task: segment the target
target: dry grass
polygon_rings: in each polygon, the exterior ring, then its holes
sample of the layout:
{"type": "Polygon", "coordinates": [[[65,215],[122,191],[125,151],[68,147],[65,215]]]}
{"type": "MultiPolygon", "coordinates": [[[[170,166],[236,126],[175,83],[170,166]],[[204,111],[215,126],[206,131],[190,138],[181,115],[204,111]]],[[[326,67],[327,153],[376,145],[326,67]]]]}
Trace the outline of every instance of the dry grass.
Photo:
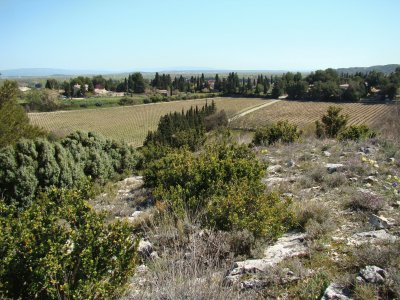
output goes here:
{"type": "Polygon", "coordinates": [[[124,299],[217,299],[258,299],[254,291],[241,292],[237,288],[230,286],[225,286],[223,280],[225,272],[233,264],[232,245],[232,237],[230,233],[202,230],[187,219],[185,221],[177,220],[167,213],[163,213],[153,220],[155,222],[144,228],[145,234],[153,244],[160,257],[156,259],[145,261],[148,268],[146,272],[135,275],[128,293],[124,299]],[[138,282],[141,287],[138,289],[138,282]]]}

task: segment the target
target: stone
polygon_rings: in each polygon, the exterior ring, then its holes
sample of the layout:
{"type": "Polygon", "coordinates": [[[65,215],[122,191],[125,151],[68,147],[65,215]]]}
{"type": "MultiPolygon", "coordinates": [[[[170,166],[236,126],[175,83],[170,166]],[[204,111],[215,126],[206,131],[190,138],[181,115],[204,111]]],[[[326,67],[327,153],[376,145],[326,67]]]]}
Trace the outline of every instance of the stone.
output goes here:
{"type": "Polygon", "coordinates": [[[266,286],[267,283],[265,281],[258,279],[250,279],[248,280],[247,280],[240,282],[240,289],[244,290],[249,289],[260,289],[266,286]]]}
{"type": "Polygon", "coordinates": [[[275,173],[279,171],[281,168],[282,170],[282,166],[280,165],[271,165],[273,166],[269,166],[267,169],[268,172],[275,173]]]}
{"type": "Polygon", "coordinates": [[[307,255],[308,249],[305,238],[307,236],[303,233],[288,233],[279,238],[275,244],[267,248],[265,251],[262,259],[252,259],[243,261],[235,262],[231,270],[227,272],[226,281],[233,283],[238,282],[241,276],[245,274],[264,272],[287,258],[307,255]],[[232,278],[237,277],[239,278],[232,278]]]}
{"type": "Polygon", "coordinates": [[[361,188],[357,188],[357,191],[362,193],[371,195],[372,196],[376,196],[377,194],[372,191],[368,189],[361,188]]]}
{"type": "Polygon", "coordinates": [[[395,225],[395,221],[393,219],[389,219],[382,216],[377,216],[379,215],[372,214],[369,219],[369,223],[376,229],[387,229],[395,225]]]}
{"type": "Polygon", "coordinates": [[[387,277],[387,272],[383,269],[376,266],[367,266],[359,272],[359,277],[361,277],[357,280],[363,280],[368,283],[378,283],[376,284],[384,283],[387,277]]]}
{"type": "Polygon", "coordinates": [[[136,267],[136,272],[139,273],[146,273],[150,270],[149,269],[146,265],[142,264],[136,267]]]}
{"type": "Polygon", "coordinates": [[[387,231],[383,229],[381,230],[357,233],[348,238],[348,245],[353,245],[357,246],[368,243],[374,244],[375,243],[385,241],[393,242],[397,240],[397,237],[386,232],[387,231]]]}
{"type": "Polygon", "coordinates": [[[379,181],[378,180],[375,176],[369,176],[365,178],[364,181],[365,182],[371,184],[373,184],[379,181]]]}
{"type": "Polygon", "coordinates": [[[367,147],[360,147],[360,151],[365,154],[372,154],[376,153],[376,149],[375,148],[367,147]]]}
{"type": "Polygon", "coordinates": [[[153,251],[152,253],[151,251],[150,258],[154,260],[159,258],[159,256],[157,252],[155,251],[153,251]]]}
{"type": "Polygon", "coordinates": [[[333,173],[344,167],[344,165],[342,164],[337,163],[339,164],[337,164],[329,163],[324,166],[327,168],[328,173],[332,174],[333,173]]]}
{"type": "Polygon", "coordinates": [[[287,161],[286,164],[287,167],[291,167],[295,166],[295,164],[294,160],[291,159],[287,161]]]}
{"type": "Polygon", "coordinates": [[[349,178],[349,181],[352,182],[357,182],[358,180],[358,178],[356,177],[353,177],[349,178]]]}
{"type": "Polygon", "coordinates": [[[331,299],[340,300],[348,300],[352,299],[348,296],[348,292],[346,288],[342,286],[335,283],[331,283],[326,289],[321,299],[322,300],[327,300],[331,299]]]}
{"type": "Polygon", "coordinates": [[[393,158],[389,158],[388,161],[390,163],[395,163],[395,158],[391,157],[393,158]]]}
{"type": "Polygon", "coordinates": [[[139,241],[138,249],[138,253],[144,257],[146,257],[150,256],[153,251],[153,245],[148,241],[142,239],[142,240],[139,241]]]}
{"type": "Polygon", "coordinates": [[[136,217],[140,216],[143,212],[144,211],[136,211],[132,213],[131,216],[132,217],[136,217]]]}
{"type": "Polygon", "coordinates": [[[331,155],[331,153],[327,151],[323,151],[323,155],[326,157],[330,157],[331,155]]]}

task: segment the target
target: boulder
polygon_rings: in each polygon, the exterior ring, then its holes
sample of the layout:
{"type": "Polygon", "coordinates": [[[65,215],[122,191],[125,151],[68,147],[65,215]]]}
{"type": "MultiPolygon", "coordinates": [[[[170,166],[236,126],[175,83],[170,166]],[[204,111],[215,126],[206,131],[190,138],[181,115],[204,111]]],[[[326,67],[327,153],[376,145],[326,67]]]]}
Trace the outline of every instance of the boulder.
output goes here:
{"type": "Polygon", "coordinates": [[[321,299],[322,300],[334,299],[337,300],[348,300],[353,299],[348,296],[348,293],[347,288],[344,287],[335,283],[331,283],[327,288],[324,293],[321,299]]]}
{"type": "Polygon", "coordinates": [[[364,181],[365,182],[371,184],[373,184],[379,181],[378,180],[375,176],[369,176],[365,178],[364,181]]]}
{"type": "Polygon", "coordinates": [[[327,151],[323,151],[323,155],[326,157],[330,157],[331,155],[331,153],[327,151]]]}
{"type": "Polygon", "coordinates": [[[324,166],[327,168],[328,173],[330,173],[330,174],[335,172],[344,167],[344,165],[342,164],[336,163],[338,164],[329,163],[324,166]]]}
{"type": "Polygon", "coordinates": [[[384,283],[387,277],[387,272],[383,269],[376,266],[366,266],[365,268],[361,270],[357,279],[359,282],[363,282],[379,284],[384,283]]]}
{"type": "Polygon", "coordinates": [[[382,216],[377,216],[379,215],[372,214],[369,219],[369,223],[376,229],[387,229],[395,225],[395,221],[393,219],[389,219],[382,216]]]}
{"type": "Polygon", "coordinates": [[[286,164],[287,167],[291,167],[295,166],[295,164],[294,160],[291,159],[287,161],[286,164]]]}
{"type": "Polygon", "coordinates": [[[282,166],[278,164],[279,165],[273,165],[268,167],[267,170],[268,172],[275,173],[282,169],[282,166]]]}
{"type": "Polygon", "coordinates": [[[148,241],[142,239],[142,240],[139,241],[138,249],[138,253],[143,257],[149,257],[153,251],[153,245],[148,241]]]}
{"type": "Polygon", "coordinates": [[[370,243],[374,244],[375,243],[384,241],[393,242],[397,240],[397,237],[387,232],[383,229],[381,230],[357,233],[348,238],[348,245],[353,245],[358,246],[363,244],[370,243]]]}
{"type": "MultiPolygon", "coordinates": [[[[226,276],[224,282],[228,284],[233,284],[241,281],[239,280],[244,274],[264,272],[276,265],[287,258],[298,256],[304,256],[308,254],[308,249],[305,238],[307,236],[303,233],[288,233],[279,238],[273,246],[267,247],[264,253],[263,258],[259,259],[252,259],[243,261],[235,262],[231,270],[228,271],[226,276]]],[[[246,286],[250,286],[249,282],[246,286]]]]}

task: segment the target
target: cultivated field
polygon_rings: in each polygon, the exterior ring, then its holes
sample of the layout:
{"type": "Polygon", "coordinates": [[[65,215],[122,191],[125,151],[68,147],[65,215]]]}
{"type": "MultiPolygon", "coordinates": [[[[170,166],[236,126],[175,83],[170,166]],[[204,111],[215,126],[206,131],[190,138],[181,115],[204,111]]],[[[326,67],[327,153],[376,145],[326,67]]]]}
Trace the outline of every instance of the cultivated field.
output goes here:
{"type": "Polygon", "coordinates": [[[231,122],[231,127],[236,128],[254,128],[276,122],[286,120],[297,125],[301,128],[305,129],[313,125],[316,120],[320,120],[323,114],[325,114],[329,106],[338,106],[342,108],[342,114],[349,114],[349,125],[354,125],[365,124],[373,126],[389,112],[392,108],[390,104],[376,103],[340,103],[318,102],[292,101],[287,101],[283,100],[254,111],[242,117],[236,119],[231,122]]]}
{"type": "MultiPolygon", "coordinates": [[[[29,117],[32,123],[40,126],[59,135],[65,135],[77,130],[95,131],[118,140],[123,140],[134,146],[141,146],[149,130],[155,130],[160,117],[170,112],[186,110],[193,106],[201,106],[207,103],[205,99],[198,100],[190,100],[131,106],[118,107],[69,111],[62,111],[43,113],[30,113],[29,117]]],[[[257,99],[235,98],[214,98],[218,110],[224,109],[230,118],[240,112],[259,106],[268,102],[270,100],[257,99]]]]}

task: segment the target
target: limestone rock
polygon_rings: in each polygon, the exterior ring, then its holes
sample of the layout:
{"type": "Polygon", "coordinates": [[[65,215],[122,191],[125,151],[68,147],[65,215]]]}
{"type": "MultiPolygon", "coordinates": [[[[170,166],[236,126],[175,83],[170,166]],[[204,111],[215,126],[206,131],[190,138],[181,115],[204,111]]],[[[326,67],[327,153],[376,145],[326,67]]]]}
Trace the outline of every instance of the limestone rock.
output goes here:
{"type": "Polygon", "coordinates": [[[391,227],[395,225],[395,221],[393,219],[389,219],[382,216],[377,216],[379,215],[372,214],[369,219],[370,224],[376,229],[386,229],[391,227]]]}
{"type": "Polygon", "coordinates": [[[364,281],[368,283],[378,283],[378,284],[382,283],[386,280],[387,276],[387,272],[383,269],[380,268],[376,266],[367,266],[359,272],[359,277],[356,278],[360,281],[364,281]]]}
{"type": "Polygon", "coordinates": [[[371,231],[367,232],[363,232],[354,234],[349,238],[348,239],[348,244],[357,246],[368,243],[375,243],[383,241],[386,241],[393,242],[397,240],[397,237],[386,232],[387,231],[383,229],[381,230],[371,231]]]}
{"type": "Polygon", "coordinates": [[[365,182],[371,184],[373,184],[379,181],[378,180],[375,176],[369,176],[365,178],[364,181],[365,182]]]}
{"type": "Polygon", "coordinates": [[[326,157],[330,157],[331,155],[331,153],[327,151],[323,151],[323,155],[326,157]]]}
{"type": "Polygon", "coordinates": [[[269,166],[267,169],[268,172],[275,173],[282,169],[282,166],[280,165],[271,165],[273,166],[269,166]]]}
{"type": "Polygon", "coordinates": [[[234,263],[233,267],[227,274],[224,282],[235,283],[239,282],[242,275],[252,273],[264,272],[268,269],[276,265],[287,258],[298,256],[305,256],[308,252],[308,248],[305,239],[306,235],[303,233],[288,233],[281,237],[274,245],[267,248],[264,252],[264,257],[261,259],[252,259],[234,263]]]}
{"type": "Polygon", "coordinates": [[[330,173],[330,174],[335,172],[344,167],[344,165],[342,164],[337,163],[339,164],[337,164],[329,163],[324,166],[327,168],[328,173],[330,173]]]}
{"type": "Polygon", "coordinates": [[[153,245],[148,241],[142,239],[142,240],[139,241],[138,250],[138,252],[141,256],[146,257],[150,256],[153,251],[153,245]]]}
{"type": "Polygon", "coordinates": [[[321,299],[322,300],[334,299],[337,300],[349,300],[353,299],[349,297],[346,288],[335,283],[331,283],[327,288],[324,293],[321,299]]]}

